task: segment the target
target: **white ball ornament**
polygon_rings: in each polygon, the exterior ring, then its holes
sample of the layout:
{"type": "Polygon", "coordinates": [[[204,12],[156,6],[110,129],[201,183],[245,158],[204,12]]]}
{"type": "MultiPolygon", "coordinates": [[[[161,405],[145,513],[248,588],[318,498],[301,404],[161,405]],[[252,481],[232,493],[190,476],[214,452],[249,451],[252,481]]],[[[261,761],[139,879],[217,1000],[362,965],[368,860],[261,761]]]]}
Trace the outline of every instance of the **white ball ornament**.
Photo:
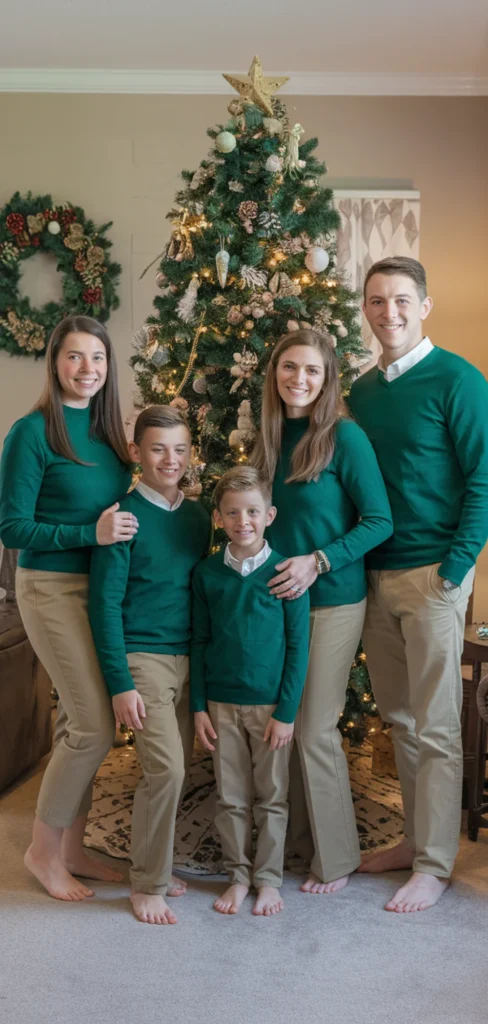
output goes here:
{"type": "Polygon", "coordinates": [[[54,221],[49,222],[47,228],[49,233],[53,235],[57,235],[61,232],[61,227],[58,221],[52,220],[54,221]]]}
{"type": "Polygon", "coordinates": [[[308,251],[305,257],[305,264],[308,270],[313,274],[317,274],[325,270],[329,263],[329,255],[323,247],[319,246],[312,246],[308,251]]]}
{"type": "Polygon", "coordinates": [[[277,173],[281,171],[283,167],[283,161],[281,157],[277,154],[271,154],[266,161],[265,168],[268,172],[273,173],[277,173]]]}
{"type": "Polygon", "coordinates": [[[235,148],[237,143],[235,136],[230,132],[224,131],[218,134],[215,140],[216,149],[223,153],[231,153],[235,148]]]}

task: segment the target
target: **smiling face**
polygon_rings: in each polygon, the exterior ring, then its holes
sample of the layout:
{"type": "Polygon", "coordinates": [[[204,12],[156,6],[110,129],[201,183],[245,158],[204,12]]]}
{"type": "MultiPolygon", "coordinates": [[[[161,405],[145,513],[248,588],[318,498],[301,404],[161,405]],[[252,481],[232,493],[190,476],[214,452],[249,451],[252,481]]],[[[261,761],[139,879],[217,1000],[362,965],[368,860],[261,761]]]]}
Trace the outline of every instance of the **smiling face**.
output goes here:
{"type": "Polygon", "coordinates": [[[191,440],[188,428],[181,423],[171,427],[162,427],[150,426],[146,428],[138,446],[133,441],[129,445],[129,451],[134,461],[140,463],[142,470],[142,482],[164,496],[171,504],[177,499],[178,485],[189,465],[191,454],[191,440]]]}
{"type": "Polygon", "coordinates": [[[424,335],[423,322],[431,311],[433,303],[431,297],[420,298],[415,282],[408,276],[400,274],[390,275],[379,273],[373,275],[368,281],[363,310],[371,328],[382,347],[384,362],[387,367],[419,344],[424,335]]]}
{"type": "Polygon", "coordinates": [[[320,350],[314,347],[305,345],[292,345],[280,355],[276,369],[276,384],[278,392],[285,406],[286,415],[289,419],[308,416],[321,392],[325,377],[324,361],[320,350]]]}
{"type": "Polygon", "coordinates": [[[69,332],[64,339],[56,361],[56,373],[62,393],[61,399],[64,405],[81,408],[87,407],[91,399],[104,386],[107,376],[107,356],[104,344],[96,336],[81,332],[69,332]]]}
{"type": "Polygon", "coordinates": [[[214,517],[217,526],[224,529],[231,544],[231,553],[240,560],[256,555],[262,548],[265,528],[275,519],[276,509],[268,504],[258,488],[250,490],[240,491],[226,490],[222,497],[219,508],[215,510],[214,517]]]}

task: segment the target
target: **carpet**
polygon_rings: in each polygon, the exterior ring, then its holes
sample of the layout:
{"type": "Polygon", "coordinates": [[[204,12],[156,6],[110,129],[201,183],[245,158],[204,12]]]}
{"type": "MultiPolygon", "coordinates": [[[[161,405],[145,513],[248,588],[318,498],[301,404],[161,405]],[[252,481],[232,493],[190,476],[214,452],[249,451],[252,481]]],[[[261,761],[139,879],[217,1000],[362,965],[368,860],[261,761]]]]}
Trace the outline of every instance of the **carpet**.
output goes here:
{"type": "MultiPolygon", "coordinates": [[[[86,830],[85,844],[118,859],[129,859],[131,814],[134,791],[140,776],[139,764],[135,747],[123,746],[112,750],[102,765],[95,781],[93,805],[86,830]]],[[[223,872],[220,844],[213,822],[215,811],[215,787],[211,755],[197,749],[187,780],[176,825],[174,866],[195,874],[219,874],[223,872]]],[[[384,845],[389,845],[402,836],[403,824],[401,799],[398,781],[390,776],[376,777],[371,774],[371,746],[366,743],[361,749],[350,749],[348,756],[350,776],[361,848],[365,851],[384,845]]]]}

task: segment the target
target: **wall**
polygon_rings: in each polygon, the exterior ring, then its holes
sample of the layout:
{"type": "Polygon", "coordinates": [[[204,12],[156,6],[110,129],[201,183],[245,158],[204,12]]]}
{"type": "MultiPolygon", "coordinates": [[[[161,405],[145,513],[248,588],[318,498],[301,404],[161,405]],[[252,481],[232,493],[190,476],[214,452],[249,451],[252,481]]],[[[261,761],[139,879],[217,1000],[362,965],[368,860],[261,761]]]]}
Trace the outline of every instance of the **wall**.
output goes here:
{"type": "MultiPolygon", "coordinates": [[[[0,94],[0,137],[3,141],[0,177],[0,207],[16,191],[50,192],[56,201],[70,200],[80,204],[96,222],[112,219],[113,257],[122,264],[121,306],[108,325],[117,346],[124,411],[131,407],[132,373],[128,365],[132,334],[150,310],[155,290],[153,270],[140,282],[140,272],[162,250],[170,228],[164,217],[172,204],[181,168],[195,168],[208,149],[207,127],[226,118],[226,96],[108,96],[29,94],[0,94]]],[[[393,187],[421,190],[421,226],[420,257],[428,269],[429,289],[436,302],[429,323],[429,333],[436,342],[474,362],[488,377],[486,325],[488,98],[419,98],[289,97],[289,116],[304,125],[307,137],[317,135],[320,141],[319,153],[327,162],[332,187],[393,187]]],[[[42,362],[0,355],[0,440],[14,419],[28,409],[40,391],[43,374],[42,362]]],[[[485,553],[479,566],[486,575],[486,593],[481,579],[477,591],[477,605],[483,599],[484,616],[488,617],[488,557],[485,553]]]]}

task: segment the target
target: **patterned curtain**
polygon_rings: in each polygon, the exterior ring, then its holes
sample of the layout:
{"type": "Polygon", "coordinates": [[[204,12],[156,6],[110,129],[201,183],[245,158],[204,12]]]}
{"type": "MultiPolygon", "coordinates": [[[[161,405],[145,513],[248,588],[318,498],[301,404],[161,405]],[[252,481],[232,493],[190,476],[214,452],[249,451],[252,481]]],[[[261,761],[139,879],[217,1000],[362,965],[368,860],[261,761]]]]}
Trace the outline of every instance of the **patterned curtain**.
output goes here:
{"type": "MultiPolygon", "coordinates": [[[[392,255],[403,255],[419,259],[420,199],[419,192],[410,192],[390,194],[367,191],[363,193],[338,190],[334,194],[334,202],[341,216],[342,225],[337,235],[337,260],[339,268],[346,273],[349,285],[355,290],[361,291],[366,273],[372,264],[382,258],[392,255]]],[[[366,347],[372,351],[371,359],[361,369],[361,373],[376,363],[380,350],[380,346],[363,317],[363,336],[366,347]]]]}

